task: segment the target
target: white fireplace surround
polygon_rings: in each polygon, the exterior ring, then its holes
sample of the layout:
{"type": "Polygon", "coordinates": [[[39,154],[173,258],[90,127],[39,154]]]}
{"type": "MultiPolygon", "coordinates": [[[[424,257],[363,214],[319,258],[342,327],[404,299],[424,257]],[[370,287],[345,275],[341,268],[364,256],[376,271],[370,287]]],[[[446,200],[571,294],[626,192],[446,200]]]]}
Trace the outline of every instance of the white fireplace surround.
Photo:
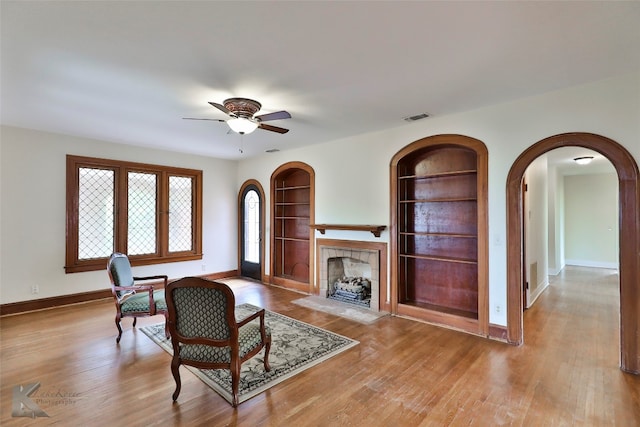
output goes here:
{"type": "Polygon", "coordinates": [[[341,240],[339,245],[329,243],[325,244],[318,240],[319,281],[318,279],[319,296],[324,297],[328,296],[329,282],[329,260],[335,258],[351,258],[366,263],[370,266],[371,274],[371,301],[369,309],[376,312],[380,310],[380,259],[381,255],[380,250],[368,248],[367,242],[345,240],[341,240]]]}

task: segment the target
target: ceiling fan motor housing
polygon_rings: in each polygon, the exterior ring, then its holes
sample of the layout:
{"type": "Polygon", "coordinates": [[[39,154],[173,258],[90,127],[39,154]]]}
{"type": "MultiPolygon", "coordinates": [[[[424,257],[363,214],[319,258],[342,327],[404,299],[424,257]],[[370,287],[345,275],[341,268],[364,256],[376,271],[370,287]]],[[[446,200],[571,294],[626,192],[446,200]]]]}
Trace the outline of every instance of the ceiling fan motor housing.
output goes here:
{"type": "Polygon", "coordinates": [[[223,104],[226,109],[238,117],[249,119],[252,119],[255,113],[257,113],[261,108],[261,104],[254,100],[243,98],[229,98],[224,101],[223,104]]]}

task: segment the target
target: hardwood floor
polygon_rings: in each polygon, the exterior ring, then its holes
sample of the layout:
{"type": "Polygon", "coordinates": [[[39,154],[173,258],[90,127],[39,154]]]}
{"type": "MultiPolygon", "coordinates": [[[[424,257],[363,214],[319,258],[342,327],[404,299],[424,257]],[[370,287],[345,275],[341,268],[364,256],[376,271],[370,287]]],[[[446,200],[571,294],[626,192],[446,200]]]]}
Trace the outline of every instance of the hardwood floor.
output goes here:
{"type": "MultiPolygon", "coordinates": [[[[247,301],[358,340],[361,344],[254,397],[235,409],[188,371],[182,371],[182,391],[176,405],[170,399],[175,386],[169,368],[170,356],[138,330],[132,329],[130,318],[123,321],[122,341],[117,345],[113,301],[107,300],[1,318],[1,385],[0,424],[4,426],[46,425],[81,426],[146,425],[230,426],[382,426],[501,425],[552,426],[575,425],[640,426],[640,377],[624,373],[618,368],[619,350],[618,276],[611,270],[567,267],[524,315],[525,345],[516,347],[398,317],[385,317],[369,326],[291,304],[301,294],[248,282],[233,287],[239,304],[247,301]],[[15,418],[11,416],[13,386],[40,382],[36,396],[49,418],[15,418]]],[[[161,317],[139,319],[138,326],[162,321],[161,317]]]]}

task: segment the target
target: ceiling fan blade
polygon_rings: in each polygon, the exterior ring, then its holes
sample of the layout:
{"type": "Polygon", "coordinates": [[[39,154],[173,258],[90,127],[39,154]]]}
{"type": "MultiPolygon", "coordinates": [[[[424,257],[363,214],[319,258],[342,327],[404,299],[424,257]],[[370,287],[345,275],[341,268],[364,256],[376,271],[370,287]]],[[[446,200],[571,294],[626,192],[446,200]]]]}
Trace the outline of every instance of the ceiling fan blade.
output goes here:
{"type": "Polygon", "coordinates": [[[219,119],[201,118],[195,118],[187,117],[183,117],[184,120],[196,120],[213,121],[222,122],[226,122],[225,120],[219,119]]]}
{"type": "Polygon", "coordinates": [[[286,111],[276,111],[278,112],[269,113],[253,117],[256,119],[263,122],[266,121],[275,120],[286,119],[291,118],[291,114],[286,111]]]}
{"type": "Polygon", "coordinates": [[[286,133],[290,130],[288,129],[287,129],[270,125],[267,124],[259,123],[258,128],[282,134],[286,133]]]}
{"type": "Polygon", "coordinates": [[[230,111],[224,106],[220,104],[214,102],[210,102],[208,103],[221,111],[226,114],[232,117],[238,117],[234,113],[230,111]]]}

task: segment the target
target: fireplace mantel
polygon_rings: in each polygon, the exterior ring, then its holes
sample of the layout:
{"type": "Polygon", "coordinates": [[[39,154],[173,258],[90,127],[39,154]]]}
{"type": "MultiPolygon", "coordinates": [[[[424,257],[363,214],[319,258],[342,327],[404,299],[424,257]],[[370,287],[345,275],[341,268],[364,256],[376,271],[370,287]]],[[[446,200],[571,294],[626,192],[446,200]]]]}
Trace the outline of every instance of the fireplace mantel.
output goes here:
{"type": "Polygon", "coordinates": [[[368,231],[372,233],[375,237],[380,237],[381,232],[386,229],[386,225],[360,225],[338,224],[313,224],[309,226],[317,230],[322,234],[325,234],[326,230],[339,230],[362,231],[368,231]]]}

